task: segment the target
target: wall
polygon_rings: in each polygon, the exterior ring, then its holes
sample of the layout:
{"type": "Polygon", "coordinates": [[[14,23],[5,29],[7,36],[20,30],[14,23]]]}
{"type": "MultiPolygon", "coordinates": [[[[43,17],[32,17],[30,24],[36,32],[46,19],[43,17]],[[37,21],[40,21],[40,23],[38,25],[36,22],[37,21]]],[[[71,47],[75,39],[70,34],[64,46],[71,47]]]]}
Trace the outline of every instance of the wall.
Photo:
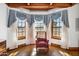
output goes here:
{"type": "Polygon", "coordinates": [[[7,38],[6,45],[7,43],[6,48],[13,49],[18,47],[17,39],[16,30],[16,21],[14,24],[11,24],[13,25],[8,28],[8,30],[7,38]]]}
{"type": "Polygon", "coordinates": [[[79,47],[79,31],[76,31],[76,18],[79,18],[79,4],[76,4],[76,5],[68,9],[69,22],[70,27],[69,30],[69,41],[68,44],[69,42],[69,47],[79,47]]]}
{"type": "Polygon", "coordinates": [[[0,3],[0,42],[5,41],[7,38],[7,7],[4,3],[0,3]]]}
{"type": "Polygon", "coordinates": [[[32,25],[29,29],[29,25],[26,21],[26,45],[31,44],[35,43],[34,42],[33,35],[33,27],[32,25]]]}
{"type": "Polygon", "coordinates": [[[26,44],[26,45],[31,44],[31,41],[30,36],[31,38],[29,31],[30,33],[30,29],[28,23],[26,21],[26,42],[25,40],[26,44]]]}
{"type": "Polygon", "coordinates": [[[68,44],[69,38],[69,28],[67,28],[66,25],[65,27],[63,23],[62,30],[61,37],[60,44],[62,48],[69,48],[68,46],[69,42],[68,44]]]}

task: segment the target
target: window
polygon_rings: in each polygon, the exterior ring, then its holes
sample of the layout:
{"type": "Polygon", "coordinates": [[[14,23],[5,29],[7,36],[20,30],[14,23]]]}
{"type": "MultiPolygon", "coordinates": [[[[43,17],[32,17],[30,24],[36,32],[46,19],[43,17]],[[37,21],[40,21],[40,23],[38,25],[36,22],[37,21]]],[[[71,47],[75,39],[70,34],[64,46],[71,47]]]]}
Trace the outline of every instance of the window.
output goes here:
{"type": "Polygon", "coordinates": [[[21,39],[25,39],[26,37],[26,24],[25,20],[18,20],[18,24],[17,29],[18,27],[18,31],[17,35],[19,40],[21,39]]]}
{"type": "Polygon", "coordinates": [[[43,20],[39,21],[35,20],[35,21],[34,25],[35,23],[35,28],[37,31],[41,31],[44,30],[44,25],[43,20]]]}
{"type": "Polygon", "coordinates": [[[54,19],[52,20],[52,24],[51,29],[52,27],[51,32],[52,30],[52,36],[50,37],[57,39],[61,39],[60,35],[61,33],[61,28],[62,24],[61,17],[57,18],[59,19],[54,19]]]}
{"type": "Polygon", "coordinates": [[[44,29],[44,27],[43,23],[34,23],[36,24],[36,28],[35,26],[36,30],[40,30],[40,31],[44,29]]]}

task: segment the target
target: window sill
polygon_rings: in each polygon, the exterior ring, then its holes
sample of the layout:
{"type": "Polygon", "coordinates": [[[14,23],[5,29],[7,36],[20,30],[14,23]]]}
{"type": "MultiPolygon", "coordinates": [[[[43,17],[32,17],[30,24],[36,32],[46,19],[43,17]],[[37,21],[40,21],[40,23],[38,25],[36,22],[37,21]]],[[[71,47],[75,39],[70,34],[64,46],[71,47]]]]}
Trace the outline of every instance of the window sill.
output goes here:
{"type": "Polygon", "coordinates": [[[59,37],[51,37],[51,38],[59,40],[61,40],[61,38],[59,37]]]}

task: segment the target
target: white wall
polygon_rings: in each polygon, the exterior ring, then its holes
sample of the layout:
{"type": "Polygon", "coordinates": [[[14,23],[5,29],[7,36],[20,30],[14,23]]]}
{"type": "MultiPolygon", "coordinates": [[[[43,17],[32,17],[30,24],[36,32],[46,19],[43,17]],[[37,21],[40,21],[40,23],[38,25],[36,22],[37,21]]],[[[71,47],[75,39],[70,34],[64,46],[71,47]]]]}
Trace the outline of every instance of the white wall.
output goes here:
{"type": "Polygon", "coordinates": [[[69,30],[69,41],[68,44],[69,42],[69,47],[79,47],[79,31],[76,31],[76,18],[79,18],[79,4],[76,4],[76,5],[68,9],[69,22],[70,27],[69,30]]]}
{"type": "Polygon", "coordinates": [[[68,43],[69,39],[69,27],[68,29],[65,25],[64,27],[64,24],[63,24],[61,36],[60,44],[62,48],[70,48],[68,47],[69,41],[68,43]]]}
{"type": "Polygon", "coordinates": [[[26,42],[25,40],[26,45],[27,45],[31,44],[31,40],[29,35],[31,34],[29,33],[30,31],[28,23],[26,21],[26,42]]]}
{"type": "Polygon", "coordinates": [[[5,41],[7,38],[7,6],[5,4],[1,3],[0,4],[0,42],[5,41]]]}
{"type": "Polygon", "coordinates": [[[15,36],[16,36],[15,32],[13,32],[14,31],[14,28],[13,27],[10,29],[7,26],[7,22],[8,22],[8,8],[7,8],[6,4],[3,3],[0,3],[0,42],[2,42],[3,41],[6,40],[7,42],[6,42],[6,48],[11,47],[11,49],[14,48],[17,45],[15,43],[16,43],[16,37],[15,36]],[[13,34],[12,34],[13,33],[13,34]]]}
{"type": "Polygon", "coordinates": [[[6,43],[6,45],[7,43],[6,48],[13,49],[18,47],[17,41],[16,28],[16,22],[13,24],[12,25],[10,28],[8,28],[7,40],[6,43]]]}

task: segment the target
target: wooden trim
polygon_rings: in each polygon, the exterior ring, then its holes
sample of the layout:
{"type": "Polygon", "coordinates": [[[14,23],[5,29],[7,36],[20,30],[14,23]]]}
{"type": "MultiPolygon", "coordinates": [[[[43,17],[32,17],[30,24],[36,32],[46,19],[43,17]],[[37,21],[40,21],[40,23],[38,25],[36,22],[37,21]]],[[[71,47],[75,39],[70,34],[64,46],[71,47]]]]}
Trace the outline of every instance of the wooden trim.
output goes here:
{"type": "Polygon", "coordinates": [[[18,48],[26,46],[26,44],[20,44],[22,45],[18,45],[18,48]]]}
{"type": "Polygon", "coordinates": [[[7,48],[6,50],[7,52],[12,50],[19,49],[17,48],[12,49],[8,48],[7,48]]]}
{"type": "Polygon", "coordinates": [[[26,44],[20,44],[22,45],[18,45],[18,47],[13,49],[8,49],[10,48],[5,49],[8,51],[6,52],[13,50],[26,46],[26,44]]]}
{"type": "Polygon", "coordinates": [[[55,36],[51,37],[51,38],[59,40],[61,40],[61,38],[60,37],[56,37],[55,36]]]}
{"type": "Polygon", "coordinates": [[[73,3],[74,4],[70,3],[6,3],[9,7],[18,8],[23,8],[33,10],[47,10],[57,8],[64,8],[71,7],[75,4],[73,3]]]}
{"type": "MultiPolygon", "coordinates": [[[[17,36],[18,40],[22,40],[26,39],[26,36],[17,36]]],[[[26,34],[25,33],[25,35],[26,35],[26,34]]]]}
{"type": "Polygon", "coordinates": [[[51,43],[51,45],[57,47],[61,48],[61,46],[57,44],[51,43]]]}
{"type": "Polygon", "coordinates": [[[1,42],[0,41],[0,45],[6,44],[6,40],[1,42]]]}
{"type": "Polygon", "coordinates": [[[62,48],[61,46],[57,44],[51,43],[52,46],[58,47],[64,50],[73,51],[79,51],[79,47],[69,47],[69,49],[62,48]]]}
{"type": "Polygon", "coordinates": [[[51,43],[52,46],[59,48],[63,50],[72,51],[79,51],[79,47],[69,47],[69,49],[62,48],[61,46],[57,44],[51,43]]]}
{"type": "Polygon", "coordinates": [[[79,47],[69,47],[68,51],[69,50],[79,51],[79,47]]]}
{"type": "Polygon", "coordinates": [[[20,44],[22,45],[18,45],[18,47],[13,49],[9,49],[9,48],[6,49],[7,53],[9,51],[18,49],[24,47],[25,46],[34,45],[36,44],[30,44],[28,45],[24,44],[20,44]]]}

